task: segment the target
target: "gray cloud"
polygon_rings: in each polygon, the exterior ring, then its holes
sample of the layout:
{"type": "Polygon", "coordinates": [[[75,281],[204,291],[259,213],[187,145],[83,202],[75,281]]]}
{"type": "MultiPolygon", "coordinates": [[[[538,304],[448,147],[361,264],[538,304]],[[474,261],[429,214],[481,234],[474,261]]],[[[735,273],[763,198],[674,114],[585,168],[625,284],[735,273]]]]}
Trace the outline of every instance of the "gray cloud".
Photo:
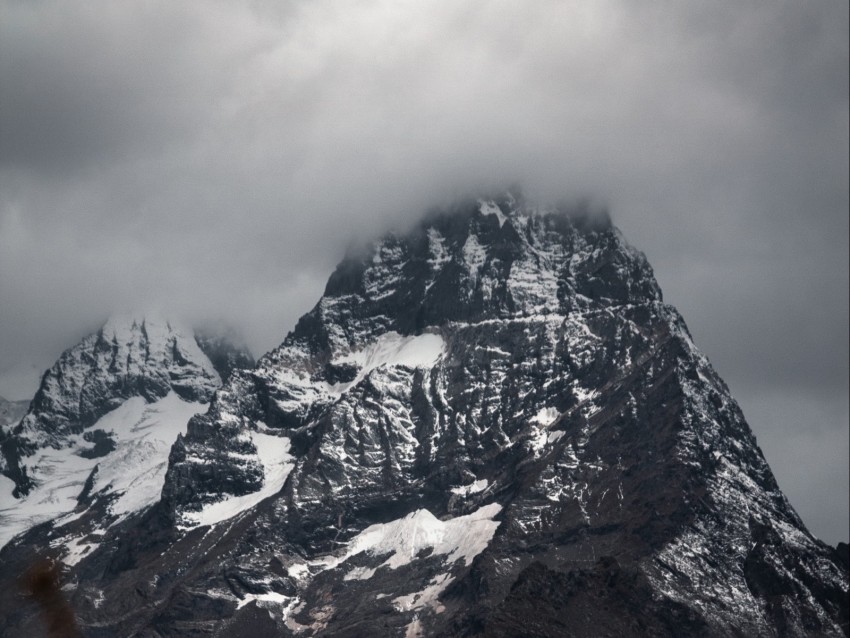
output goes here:
{"type": "Polygon", "coordinates": [[[847,502],[848,268],[848,55],[846,2],[677,4],[671,3],[456,2],[102,3],[5,0],[0,38],[0,394],[26,395],[37,371],[114,309],[158,307],[193,319],[217,317],[240,325],[258,353],[274,346],[320,294],[326,277],[348,243],[409,222],[425,208],[461,193],[519,181],[530,195],[545,199],[588,197],[606,203],[630,240],[649,255],[668,300],[680,308],[699,343],[738,396],[784,488],[816,533],[831,541],[848,538],[847,517],[812,492],[847,502]]]}

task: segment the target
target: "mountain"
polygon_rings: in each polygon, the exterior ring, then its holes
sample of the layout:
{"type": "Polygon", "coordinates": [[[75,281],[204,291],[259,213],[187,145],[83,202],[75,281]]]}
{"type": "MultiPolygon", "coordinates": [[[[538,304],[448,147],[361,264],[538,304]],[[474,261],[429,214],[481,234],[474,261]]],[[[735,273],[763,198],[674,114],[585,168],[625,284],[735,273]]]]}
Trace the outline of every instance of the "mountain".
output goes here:
{"type": "MultiPolygon", "coordinates": [[[[171,448],[159,501],[89,533],[73,521],[37,526],[0,551],[0,573],[17,573],[47,550],[70,566],[65,574],[83,632],[91,636],[683,636],[848,635],[848,570],[836,551],[813,537],[783,496],[735,400],[693,341],[678,311],[666,304],[644,255],[630,247],[605,216],[536,208],[509,193],[493,200],[461,202],[449,210],[435,211],[408,232],[391,234],[344,259],[331,276],[321,299],[277,348],[248,369],[237,369],[213,395],[206,413],[193,415],[171,448]]],[[[34,608],[13,606],[8,578],[0,589],[5,631],[26,635],[39,627],[34,608]]]]}
{"type": "Polygon", "coordinates": [[[98,331],[64,352],[43,377],[38,391],[18,424],[5,432],[0,467],[0,547],[14,535],[38,523],[64,516],[62,520],[79,519],[86,506],[100,500],[98,515],[100,525],[157,501],[171,446],[193,413],[204,411],[214,392],[239,364],[254,365],[249,355],[211,336],[196,336],[192,331],[157,318],[114,317],[98,331]]]}

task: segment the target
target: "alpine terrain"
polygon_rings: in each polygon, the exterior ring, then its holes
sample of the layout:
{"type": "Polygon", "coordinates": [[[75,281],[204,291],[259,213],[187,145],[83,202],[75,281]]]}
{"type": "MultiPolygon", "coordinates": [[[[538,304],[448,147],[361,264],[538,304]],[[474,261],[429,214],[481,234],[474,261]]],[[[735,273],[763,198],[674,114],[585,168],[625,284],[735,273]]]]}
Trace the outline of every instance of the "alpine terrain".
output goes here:
{"type": "Polygon", "coordinates": [[[408,232],[394,233],[345,258],[330,277],[323,296],[279,346],[253,365],[235,346],[160,322],[117,320],[69,351],[48,371],[24,418],[4,434],[0,516],[0,634],[37,637],[45,628],[40,608],[22,594],[16,578],[45,554],[60,562],[66,595],[84,636],[844,636],[848,635],[848,568],[845,556],[812,536],[783,496],[731,392],[696,347],[681,316],[665,302],[648,263],[603,216],[538,208],[510,194],[434,212],[408,232]]]}
{"type": "Polygon", "coordinates": [[[33,402],[25,404],[14,427],[5,426],[0,441],[0,547],[16,534],[43,521],[71,522],[85,515],[100,527],[157,502],[172,443],[194,413],[205,410],[214,392],[235,368],[254,366],[250,353],[220,337],[184,329],[157,318],[114,317],[97,332],[65,352],[44,376],[33,402]]]}

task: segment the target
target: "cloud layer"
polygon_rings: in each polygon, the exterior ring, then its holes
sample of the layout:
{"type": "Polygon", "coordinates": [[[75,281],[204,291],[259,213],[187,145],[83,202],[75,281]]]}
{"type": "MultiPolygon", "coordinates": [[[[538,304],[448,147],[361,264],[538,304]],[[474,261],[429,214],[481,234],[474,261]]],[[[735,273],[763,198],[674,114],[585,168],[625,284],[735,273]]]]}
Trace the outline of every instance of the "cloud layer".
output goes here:
{"type": "Polygon", "coordinates": [[[167,2],[125,3],[6,0],[0,38],[0,394],[31,393],[34,373],[115,309],[158,307],[191,319],[217,317],[239,325],[258,353],[273,347],[319,296],[325,279],[347,243],[414,220],[424,208],[461,194],[517,182],[539,199],[589,197],[606,205],[632,242],[647,253],[669,300],[681,309],[699,342],[738,396],[784,488],[815,532],[832,541],[847,538],[848,322],[848,5],[828,1],[755,3],[507,2],[167,2]],[[782,469],[798,450],[809,473],[782,469]]]}

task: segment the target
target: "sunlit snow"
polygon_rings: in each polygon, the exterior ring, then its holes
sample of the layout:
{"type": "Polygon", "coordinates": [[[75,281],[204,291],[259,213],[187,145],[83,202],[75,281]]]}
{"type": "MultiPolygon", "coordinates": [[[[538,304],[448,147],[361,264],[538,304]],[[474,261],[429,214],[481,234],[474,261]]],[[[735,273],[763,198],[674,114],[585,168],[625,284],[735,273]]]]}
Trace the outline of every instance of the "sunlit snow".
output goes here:
{"type": "Polygon", "coordinates": [[[555,407],[547,407],[539,410],[530,420],[544,427],[548,427],[550,425],[560,416],[560,412],[555,407]]]}
{"type": "Polygon", "coordinates": [[[387,523],[372,525],[361,532],[349,544],[346,558],[364,551],[372,555],[391,555],[380,565],[395,569],[410,562],[424,549],[432,548],[434,554],[447,555],[448,564],[463,559],[466,566],[471,564],[473,558],[487,547],[500,523],[492,520],[501,510],[501,505],[494,503],[482,507],[468,515],[442,521],[425,509],[420,509],[400,519],[387,523]]]}
{"type": "Polygon", "coordinates": [[[488,479],[480,479],[468,485],[451,488],[451,492],[464,497],[473,494],[481,492],[487,488],[488,484],[488,479]]]}
{"type": "Polygon", "coordinates": [[[99,429],[111,434],[117,448],[101,458],[87,459],[77,453],[92,446],[80,435],[70,436],[70,446],[61,449],[43,448],[30,460],[30,470],[37,482],[37,487],[23,499],[15,499],[11,494],[13,485],[7,480],[0,483],[0,548],[22,531],[48,520],[67,515],[61,522],[68,522],[79,515],[70,513],[77,507],[79,496],[92,471],[96,468],[91,494],[117,494],[117,499],[110,504],[110,512],[120,520],[128,514],[149,506],[159,500],[171,447],[178,434],[185,431],[186,424],[193,414],[205,411],[207,404],[186,402],[173,392],[159,401],[149,404],[141,397],[133,397],[97,421],[89,430],[99,429]]]}
{"type": "Polygon", "coordinates": [[[351,363],[360,367],[354,381],[329,386],[329,392],[340,394],[355,386],[373,370],[384,365],[398,365],[412,368],[433,366],[444,353],[446,345],[440,334],[428,333],[412,336],[403,336],[396,332],[387,332],[363,349],[352,352],[335,360],[334,363],[351,363]]]}

